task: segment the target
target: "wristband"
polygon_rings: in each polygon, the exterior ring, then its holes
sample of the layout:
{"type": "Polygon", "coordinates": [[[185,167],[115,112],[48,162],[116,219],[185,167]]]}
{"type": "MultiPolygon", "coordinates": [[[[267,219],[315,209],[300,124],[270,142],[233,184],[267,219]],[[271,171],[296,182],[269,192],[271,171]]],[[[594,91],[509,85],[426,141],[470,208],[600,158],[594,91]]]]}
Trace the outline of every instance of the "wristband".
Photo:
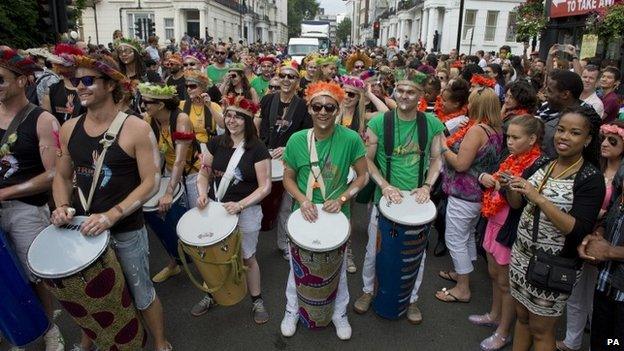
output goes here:
{"type": "Polygon", "coordinates": [[[71,206],[67,203],[57,206],[57,208],[66,207],[68,207],[71,206]]]}
{"type": "Polygon", "coordinates": [[[478,177],[478,181],[481,182],[482,179],[485,174],[485,172],[481,173],[478,177]]]}
{"type": "Polygon", "coordinates": [[[429,189],[431,189],[431,185],[429,183],[425,182],[422,186],[424,187],[425,186],[429,189]]]}
{"type": "Polygon", "coordinates": [[[119,213],[119,214],[123,215],[123,209],[120,207],[122,206],[116,205],[114,207],[115,211],[116,209],[119,213]]]}

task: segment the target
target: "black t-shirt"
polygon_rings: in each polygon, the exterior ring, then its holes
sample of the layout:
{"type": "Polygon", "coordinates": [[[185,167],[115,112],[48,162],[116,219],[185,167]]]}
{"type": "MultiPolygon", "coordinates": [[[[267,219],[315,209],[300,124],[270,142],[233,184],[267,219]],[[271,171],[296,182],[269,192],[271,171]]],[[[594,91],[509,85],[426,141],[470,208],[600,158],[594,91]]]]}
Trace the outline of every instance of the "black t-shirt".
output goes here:
{"type": "MultiPolygon", "coordinates": [[[[263,160],[272,158],[266,148],[261,142],[256,141],[245,146],[245,151],[234,173],[234,177],[225,194],[221,202],[238,202],[253,193],[258,187],[258,182],[255,169],[255,164],[263,160]]],[[[212,168],[214,181],[210,188],[209,195],[211,199],[215,200],[215,192],[219,185],[223,175],[227,168],[230,159],[235,151],[234,147],[227,148],[221,145],[221,141],[226,136],[220,135],[211,139],[208,144],[208,150],[213,156],[212,168]]]]}
{"type": "Polygon", "coordinates": [[[302,99],[295,95],[289,103],[280,102],[280,93],[272,93],[264,96],[261,101],[261,107],[260,118],[262,119],[260,127],[260,138],[270,150],[279,147],[284,147],[291,135],[300,130],[312,127],[312,119],[308,112],[306,104],[302,99]],[[278,106],[276,116],[271,116],[271,106],[274,99],[278,99],[278,106]],[[292,114],[283,111],[294,107],[292,114]],[[271,120],[275,121],[271,127],[271,120]],[[290,114],[293,117],[289,118],[290,114]]]}
{"type": "Polygon", "coordinates": [[[86,112],[86,108],[81,105],[80,100],[76,91],[68,90],[65,86],[64,82],[62,80],[50,86],[49,92],[51,111],[61,125],[68,119],[79,116],[86,112]]]}

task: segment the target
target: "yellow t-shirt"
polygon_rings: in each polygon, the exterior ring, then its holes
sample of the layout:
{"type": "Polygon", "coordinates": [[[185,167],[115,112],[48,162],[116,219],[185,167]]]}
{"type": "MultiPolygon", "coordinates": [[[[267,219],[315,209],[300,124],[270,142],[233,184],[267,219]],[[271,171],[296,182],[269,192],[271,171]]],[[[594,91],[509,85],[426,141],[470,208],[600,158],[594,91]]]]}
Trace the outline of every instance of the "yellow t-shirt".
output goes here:
{"type": "MultiPolygon", "coordinates": [[[[158,140],[158,146],[160,153],[164,158],[165,162],[165,167],[167,171],[171,172],[176,159],[175,146],[172,139],[168,124],[166,127],[160,127],[160,134],[156,136],[158,140]]],[[[191,144],[187,152],[187,160],[185,168],[186,174],[195,173],[201,168],[201,161],[197,158],[191,167],[190,165],[196,152],[191,144]]],[[[146,122],[151,124],[151,116],[147,115],[145,118],[146,122]]]]}
{"type": "MultiPolygon", "coordinates": [[[[201,143],[207,143],[210,139],[207,132],[205,127],[204,106],[200,104],[193,104],[188,114],[192,124],[195,135],[196,140],[201,143]]],[[[222,113],[222,109],[220,105],[214,102],[211,102],[211,106],[213,110],[217,111],[218,113],[222,113]]],[[[213,115],[211,129],[216,133],[217,128],[216,121],[213,115]]],[[[185,101],[181,101],[179,107],[181,111],[184,107],[185,101]]]]}

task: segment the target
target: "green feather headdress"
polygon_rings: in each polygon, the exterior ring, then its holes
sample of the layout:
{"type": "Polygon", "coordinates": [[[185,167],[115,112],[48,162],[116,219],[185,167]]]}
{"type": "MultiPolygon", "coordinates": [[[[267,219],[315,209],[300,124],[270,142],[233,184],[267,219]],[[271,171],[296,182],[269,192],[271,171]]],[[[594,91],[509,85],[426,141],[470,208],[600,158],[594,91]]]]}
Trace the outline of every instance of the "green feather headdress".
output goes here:
{"type": "Polygon", "coordinates": [[[177,95],[177,91],[176,86],[162,85],[157,85],[149,83],[140,83],[139,86],[139,90],[142,96],[153,99],[163,100],[167,100],[172,98],[177,95]]]}

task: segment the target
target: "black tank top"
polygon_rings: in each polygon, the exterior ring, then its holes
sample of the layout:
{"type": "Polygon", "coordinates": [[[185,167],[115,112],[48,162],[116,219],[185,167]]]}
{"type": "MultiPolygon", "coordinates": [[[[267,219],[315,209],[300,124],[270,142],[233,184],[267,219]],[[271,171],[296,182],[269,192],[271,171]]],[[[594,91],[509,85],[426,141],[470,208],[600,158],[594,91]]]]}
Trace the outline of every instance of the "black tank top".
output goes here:
{"type": "Polygon", "coordinates": [[[49,96],[52,112],[61,125],[68,119],[79,116],[86,112],[85,108],[81,104],[77,92],[66,89],[64,82],[62,80],[50,86],[49,96]]]}
{"type": "MultiPolygon", "coordinates": [[[[37,133],[37,125],[38,119],[44,110],[37,106],[22,122],[18,127],[16,131],[17,140],[9,147],[10,154],[6,155],[0,159],[0,188],[4,188],[23,183],[45,172],[45,168],[40,157],[39,146],[39,141],[37,133]]],[[[45,191],[37,194],[14,199],[35,206],[41,206],[46,204],[49,198],[49,192],[45,191]]],[[[0,140],[7,131],[0,128],[0,140]]]]}
{"type": "MultiPolygon", "coordinates": [[[[90,213],[102,213],[108,211],[128,196],[141,182],[136,159],[131,157],[115,142],[107,151],[90,209],[90,213]]],[[[68,143],[68,150],[73,161],[77,185],[82,191],[85,197],[88,198],[97,157],[101,153],[103,146],[99,143],[103,136],[91,137],[87,134],[84,128],[84,122],[86,117],[82,116],[76,124],[68,143]]],[[[142,228],[144,224],[141,206],[135,212],[117,222],[111,229],[112,234],[135,230],[142,228]]],[[[77,213],[84,215],[84,211],[81,206],[76,206],[77,213]]]]}

